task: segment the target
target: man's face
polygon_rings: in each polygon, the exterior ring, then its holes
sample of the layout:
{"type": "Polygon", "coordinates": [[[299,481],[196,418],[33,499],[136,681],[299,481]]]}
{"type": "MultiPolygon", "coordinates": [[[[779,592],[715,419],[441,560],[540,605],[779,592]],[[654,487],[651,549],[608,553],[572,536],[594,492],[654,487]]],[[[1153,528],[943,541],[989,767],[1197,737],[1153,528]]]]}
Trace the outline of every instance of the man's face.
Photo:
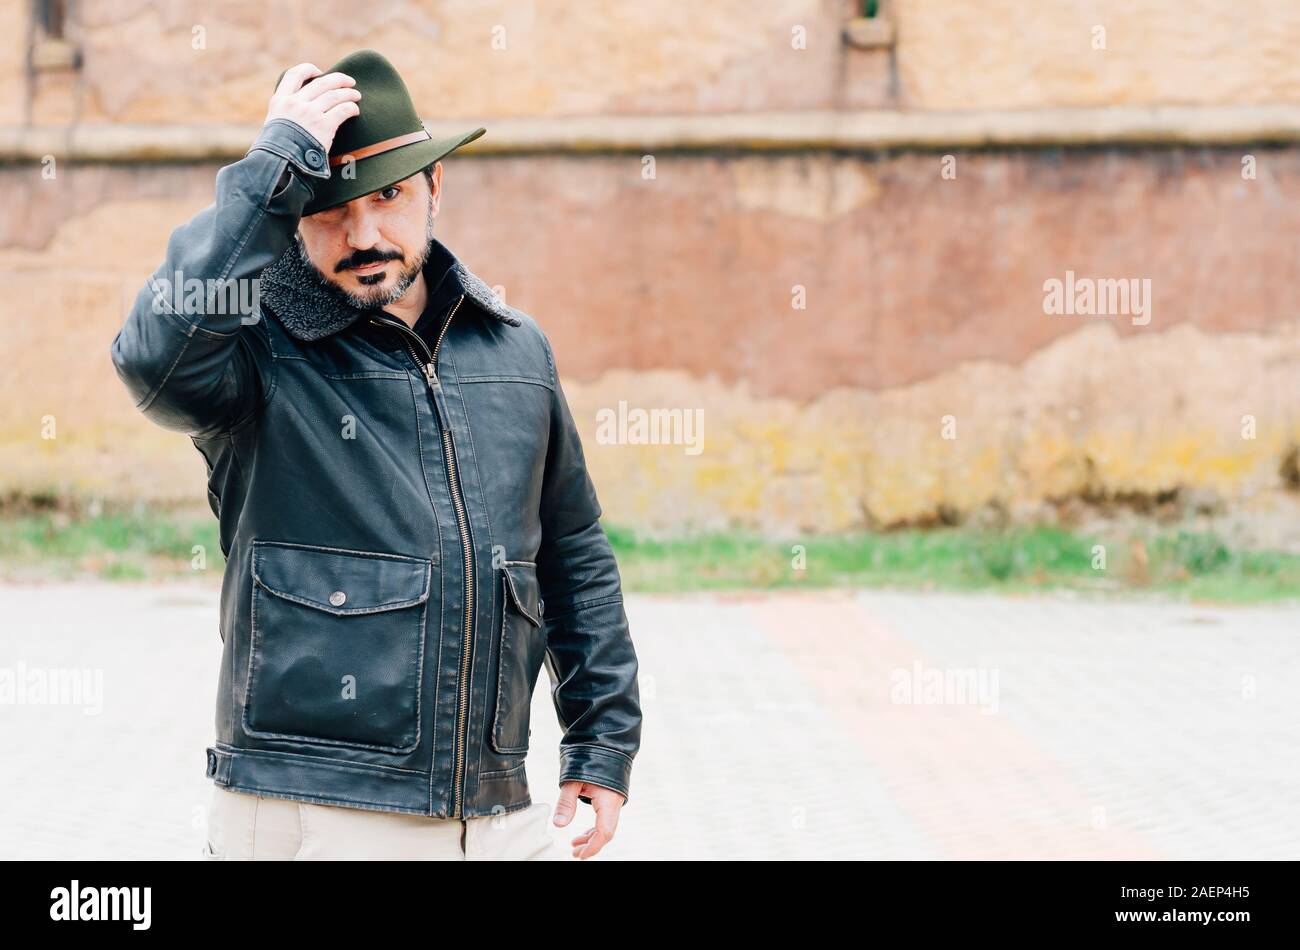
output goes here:
{"type": "Polygon", "coordinates": [[[428,257],[440,197],[441,163],[434,165],[431,187],[423,172],[332,209],[301,218],[297,235],[299,254],[316,269],[323,280],[341,290],[354,306],[364,309],[382,308],[400,298],[419,274],[428,257]]]}

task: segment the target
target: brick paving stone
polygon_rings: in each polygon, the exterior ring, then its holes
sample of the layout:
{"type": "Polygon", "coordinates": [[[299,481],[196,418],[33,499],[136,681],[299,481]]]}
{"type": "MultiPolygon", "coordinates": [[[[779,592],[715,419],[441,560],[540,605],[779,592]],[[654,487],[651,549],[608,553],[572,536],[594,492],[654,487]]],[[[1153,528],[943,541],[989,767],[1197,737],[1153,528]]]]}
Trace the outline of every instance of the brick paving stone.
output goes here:
{"type": "MultiPolygon", "coordinates": [[[[627,606],[640,663],[645,732],[619,834],[600,859],[654,858],[1298,858],[1300,846],[1300,610],[1294,607],[1212,608],[1158,601],[873,592],[627,597],[627,606]],[[918,670],[925,674],[982,670],[994,702],[897,702],[891,690],[918,670]]],[[[217,590],[206,584],[139,585],[87,583],[0,586],[0,665],[95,670],[103,676],[102,710],[82,705],[0,705],[0,858],[198,858],[209,794],[203,749],[211,742],[219,648],[217,590]]],[[[555,804],[559,733],[544,676],[535,697],[529,775],[535,799],[555,804]]],[[[571,827],[553,832],[562,842],[588,827],[592,813],[584,805],[571,827]]]]}

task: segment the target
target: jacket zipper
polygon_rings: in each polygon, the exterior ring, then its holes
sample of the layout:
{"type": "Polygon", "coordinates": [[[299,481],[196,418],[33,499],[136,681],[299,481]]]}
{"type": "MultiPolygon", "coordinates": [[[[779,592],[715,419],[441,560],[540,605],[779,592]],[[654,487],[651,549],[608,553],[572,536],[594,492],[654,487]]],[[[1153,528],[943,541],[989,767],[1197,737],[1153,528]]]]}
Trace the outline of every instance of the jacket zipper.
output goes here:
{"type": "MultiPolygon", "coordinates": [[[[452,818],[460,818],[462,814],[465,752],[469,698],[469,671],[474,627],[476,578],[473,550],[452,436],[448,422],[438,410],[436,397],[435,408],[439,418],[445,463],[448,469],[452,498],[463,551],[465,575],[465,609],[463,621],[464,636],[458,690],[452,818]]],[[[398,321],[371,318],[372,323],[399,330],[411,359],[423,369],[426,384],[432,394],[438,387],[436,372],[437,357],[446,331],[464,299],[462,294],[444,321],[431,353],[421,337],[405,324],[398,321]],[[412,340],[426,356],[423,362],[416,353],[412,340]]]]}

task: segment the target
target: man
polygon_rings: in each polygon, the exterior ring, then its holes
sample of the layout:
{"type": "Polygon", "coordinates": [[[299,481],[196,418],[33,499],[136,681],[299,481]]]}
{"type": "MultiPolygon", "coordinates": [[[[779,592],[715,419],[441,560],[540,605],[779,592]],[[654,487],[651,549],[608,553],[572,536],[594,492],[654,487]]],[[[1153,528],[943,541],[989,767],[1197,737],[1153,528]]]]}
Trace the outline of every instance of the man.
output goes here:
{"type": "Polygon", "coordinates": [[[505,305],[431,234],[442,192],[442,158],[486,130],[435,141],[423,127],[400,76],[379,53],[362,49],[323,72],[306,62],[282,73],[262,129],[245,157],[218,172],[215,203],[173,232],[165,260],[141,291],[111,349],[114,366],[142,412],[160,426],[189,435],[207,462],[209,495],[226,561],[219,616],[223,650],[213,747],[207,748],[207,773],[216,784],[205,853],[213,857],[548,857],[547,805],[532,800],[524,769],[532,691],[544,663],[562,729],[556,826],[569,824],[579,799],[595,808],[595,826],[572,840],[573,856],[589,859],[613,837],[641,734],[637,663],[622,603],[620,579],[548,339],[528,315],[505,305]],[[259,307],[230,306],[253,296],[259,307]]]}

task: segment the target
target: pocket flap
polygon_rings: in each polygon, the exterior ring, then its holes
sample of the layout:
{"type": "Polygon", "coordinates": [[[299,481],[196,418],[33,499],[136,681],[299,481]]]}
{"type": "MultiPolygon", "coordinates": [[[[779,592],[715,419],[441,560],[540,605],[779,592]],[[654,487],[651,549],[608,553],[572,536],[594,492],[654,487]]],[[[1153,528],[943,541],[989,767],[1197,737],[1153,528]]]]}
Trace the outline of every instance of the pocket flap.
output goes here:
{"type": "Polygon", "coordinates": [[[540,596],[535,563],[520,561],[505,561],[502,565],[511,599],[519,612],[535,626],[541,626],[539,606],[540,596]]]}
{"type": "Polygon", "coordinates": [[[252,571],[255,581],[270,593],[290,601],[338,615],[371,613],[411,606],[424,602],[429,597],[432,563],[431,559],[277,542],[253,541],[252,571]]]}

